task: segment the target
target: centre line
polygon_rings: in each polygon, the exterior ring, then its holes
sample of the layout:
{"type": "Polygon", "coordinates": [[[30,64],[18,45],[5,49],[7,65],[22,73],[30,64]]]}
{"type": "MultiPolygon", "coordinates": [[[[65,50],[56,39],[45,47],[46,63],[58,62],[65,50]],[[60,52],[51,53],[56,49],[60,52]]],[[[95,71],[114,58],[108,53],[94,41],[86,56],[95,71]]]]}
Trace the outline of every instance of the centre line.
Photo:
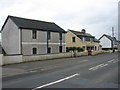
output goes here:
{"type": "Polygon", "coordinates": [[[55,84],[63,81],[74,77],[79,75],[81,75],[77,73],[75,74],[62,79],[49,83],[38,87],[34,89],[31,90],[36,90],[40,88],[41,88],[55,84]]]}
{"type": "Polygon", "coordinates": [[[94,70],[107,66],[109,64],[103,64],[105,63],[101,64],[91,68],[88,69],[90,70],[94,70]]]}

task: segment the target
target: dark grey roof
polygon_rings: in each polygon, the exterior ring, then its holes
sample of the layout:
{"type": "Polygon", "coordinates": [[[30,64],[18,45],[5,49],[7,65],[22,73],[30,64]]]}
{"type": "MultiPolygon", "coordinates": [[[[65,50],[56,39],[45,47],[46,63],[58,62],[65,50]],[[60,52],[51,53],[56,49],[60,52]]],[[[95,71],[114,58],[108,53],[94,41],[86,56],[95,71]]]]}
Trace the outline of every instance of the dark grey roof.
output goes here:
{"type": "MultiPolygon", "coordinates": [[[[8,16],[8,18],[10,18],[19,28],[32,29],[41,30],[45,30],[46,31],[47,30],[57,32],[62,32],[64,33],[67,32],[60,27],[54,23],[50,22],[41,21],[37,20],[29,19],[18,17],[12,16],[8,16]]],[[[3,27],[4,27],[4,26],[3,25],[3,27]]]]}
{"type": "Polygon", "coordinates": [[[69,28],[69,32],[70,31],[76,35],[77,36],[82,36],[91,37],[95,37],[90,34],[89,33],[85,33],[77,31],[71,30],[69,28]]]}
{"type": "Polygon", "coordinates": [[[89,37],[94,38],[94,42],[98,42],[100,41],[95,38],[95,37],[88,33],[85,33],[81,32],[68,29],[70,31],[76,35],[76,36],[80,38],[83,37],[89,37]]]}
{"type": "Polygon", "coordinates": [[[104,36],[105,36],[112,41],[117,41],[115,37],[111,37],[110,35],[103,34],[99,39],[99,40],[104,36]]]}

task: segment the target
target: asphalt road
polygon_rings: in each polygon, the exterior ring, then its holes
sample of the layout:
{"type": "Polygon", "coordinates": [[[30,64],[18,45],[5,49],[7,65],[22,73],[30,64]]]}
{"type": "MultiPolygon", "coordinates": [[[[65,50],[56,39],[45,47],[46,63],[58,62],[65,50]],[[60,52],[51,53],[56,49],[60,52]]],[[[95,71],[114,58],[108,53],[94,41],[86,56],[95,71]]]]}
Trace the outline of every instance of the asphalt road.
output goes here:
{"type": "MultiPolygon", "coordinates": [[[[23,73],[23,74],[6,77],[3,77],[3,88],[30,88],[34,90],[36,90],[39,88],[118,88],[120,84],[117,83],[120,83],[118,80],[119,80],[118,75],[118,64],[119,62],[117,53],[104,53],[106,54],[102,54],[94,56],[87,56],[74,58],[56,59],[54,60],[40,61],[35,64],[34,62],[28,64],[28,66],[34,67],[36,69],[31,70],[27,73],[23,73]],[[42,66],[39,66],[40,65],[42,66]]],[[[17,66],[20,67],[20,65],[17,66]]]]}

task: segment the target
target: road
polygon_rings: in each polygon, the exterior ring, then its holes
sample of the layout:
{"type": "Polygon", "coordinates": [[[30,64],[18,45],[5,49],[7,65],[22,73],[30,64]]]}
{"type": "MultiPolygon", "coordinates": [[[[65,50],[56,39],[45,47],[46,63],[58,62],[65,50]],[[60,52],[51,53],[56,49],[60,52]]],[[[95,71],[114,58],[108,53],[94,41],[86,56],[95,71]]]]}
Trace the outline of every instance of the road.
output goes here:
{"type": "MultiPolygon", "coordinates": [[[[3,88],[31,88],[32,90],[36,90],[40,88],[118,88],[118,81],[118,64],[119,62],[117,53],[104,53],[106,54],[102,54],[94,56],[88,56],[72,58],[59,59],[43,61],[38,61],[36,67],[38,64],[38,62],[41,66],[45,66],[43,68],[39,68],[39,67],[28,72],[23,74],[6,77],[3,77],[3,88]]],[[[35,64],[33,64],[33,67],[35,67],[35,64]]],[[[32,62],[31,65],[32,67],[32,62]]]]}

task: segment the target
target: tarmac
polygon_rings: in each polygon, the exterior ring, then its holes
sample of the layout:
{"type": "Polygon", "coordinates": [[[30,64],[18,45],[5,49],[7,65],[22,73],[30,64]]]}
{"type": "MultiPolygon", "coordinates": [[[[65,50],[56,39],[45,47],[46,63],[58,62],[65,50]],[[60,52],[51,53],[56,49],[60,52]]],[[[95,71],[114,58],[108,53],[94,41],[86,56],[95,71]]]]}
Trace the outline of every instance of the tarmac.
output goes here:
{"type": "Polygon", "coordinates": [[[62,64],[64,63],[68,63],[69,62],[70,63],[75,62],[73,58],[61,58],[63,59],[58,59],[48,60],[38,61],[30,62],[26,62],[17,64],[13,64],[7,65],[2,66],[2,77],[7,77],[17,75],[26,73],[33,72],[36,70],[40,70],[51,69],[57,67],[58,67],[62,64]]]}

